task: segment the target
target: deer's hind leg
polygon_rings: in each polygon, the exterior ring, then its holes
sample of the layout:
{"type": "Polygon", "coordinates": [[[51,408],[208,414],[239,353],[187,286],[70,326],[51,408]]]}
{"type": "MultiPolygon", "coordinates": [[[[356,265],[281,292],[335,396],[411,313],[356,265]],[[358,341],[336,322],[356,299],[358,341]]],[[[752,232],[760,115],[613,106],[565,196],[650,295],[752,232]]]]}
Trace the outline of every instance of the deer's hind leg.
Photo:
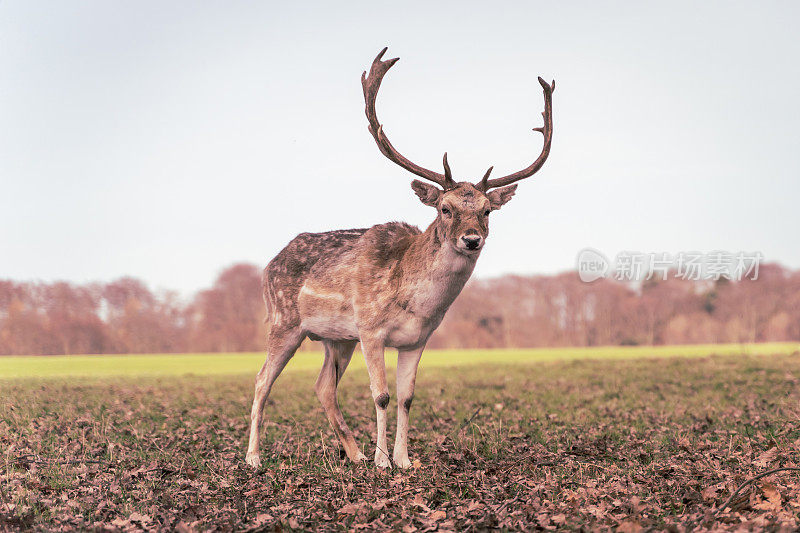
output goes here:
{"type": "Polygon", "coordinates": [[[263,409],[273,384],[300,345],[305,336],[299,326],[286,327],[276,323],[270,332],[268,342],[268,354],[265,362],[258,374],[256,379],[254,400],[251,408],[249,442],[246,458],[246,462],[257,469],[261,463],[259,449],[261,428],[263,421],[263,409]]]}
{"type": "Polygon", "coordinates": [[[410,410],[414,394],[416,376],[418,367],[424,347],[412,350],[399,350],[397,369],[397,388],[398,402],[397,429],[393,455],[393,461],[397,467],[405,469],[410,467],[411,463],[408,457],[407,442],[410,410]]]}
{"type": "Polygon", "coordinates": [[[325,411],[327,417],[333,429],[340,441],[349,459],[355,462],[366,460],[366,456],[359,449],[352,432],[346,423],[338,403],[337,394],[337,386],[349,363],[356,345],[358,341],[336,341],[324,340],[325,354],[325,359],[315,386],[316,393],[325,411]]]}

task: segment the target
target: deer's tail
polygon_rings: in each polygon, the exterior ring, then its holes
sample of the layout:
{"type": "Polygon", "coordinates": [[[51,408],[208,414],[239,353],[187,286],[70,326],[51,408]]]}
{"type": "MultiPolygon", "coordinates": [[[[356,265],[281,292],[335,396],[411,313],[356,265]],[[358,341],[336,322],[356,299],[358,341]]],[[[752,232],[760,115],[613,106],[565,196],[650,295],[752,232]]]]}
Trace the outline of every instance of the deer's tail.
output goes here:
{"type": "Polygon", "coordinates": [[[266,326],[267,334],[268,336],[272,323],[272,317],[274,309],[274,296],[269,275],[269,267],[266,267],[263,272],[262,277],[263,298],[265,306],[265,315],[264,322],[266,326]]]}

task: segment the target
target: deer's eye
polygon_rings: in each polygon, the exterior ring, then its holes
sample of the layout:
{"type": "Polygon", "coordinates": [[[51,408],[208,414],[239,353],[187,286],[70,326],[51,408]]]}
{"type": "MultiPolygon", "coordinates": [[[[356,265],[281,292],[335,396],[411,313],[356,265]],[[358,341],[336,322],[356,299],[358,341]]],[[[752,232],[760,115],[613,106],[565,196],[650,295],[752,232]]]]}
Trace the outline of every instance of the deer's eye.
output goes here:
{"type": "Polygon", "coordinates": [[[443,215],[450,216],[451,212],[449,208],[444,206],[442,206],[441,211],[443,215]]]}
{"type": "Polygon", "coordinates": [[[484,216],[487,217],[489,216],[491,211],[488,208],[486,211],[485,209],[484,216]]]}

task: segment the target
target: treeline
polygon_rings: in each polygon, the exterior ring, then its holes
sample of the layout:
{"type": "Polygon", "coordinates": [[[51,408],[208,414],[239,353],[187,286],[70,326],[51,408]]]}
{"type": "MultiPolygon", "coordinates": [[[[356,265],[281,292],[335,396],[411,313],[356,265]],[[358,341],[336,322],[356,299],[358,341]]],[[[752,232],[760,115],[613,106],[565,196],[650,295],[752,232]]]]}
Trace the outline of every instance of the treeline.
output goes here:
{"type": "Polygon", "coordinates": [[[670,277],[665,280],[651,279],[636,287],[606,279],[584,284],[574,272],[551,276],[507,276],[496,279],[473,282],[454,303],[429,346],[443,348],[631,345],[787,341],[800,341],[800,271],[794,272],[774,264],[761,265],[757,280],[731,281],[725,278],[715,281],[693,281],[670,277]]]}
{"type": "MultiPolygon", "coordinates": [[[[785,341],[800,341],[800,273],[775,265],[762,265],[757,280],[720,281],[651,280],[637,287],[608,280],[583,283],[574,272],[553,276],[506,276],[496,279],[472,281],[462,292],[429,343],[429,348],[479,348],[785,341]]],[[[264,307],[261,295],[261,269],[249,264],[237,264],[223,271],[211,288],[198,293],[186,303],[170,292],[155,294],[135,278],[124,278],[105,284],[74,285],[66,282],[46,283],[0,281],[0,354],[160,353],[165,352],[229,352],[262,350],[265,344],[264,307]]]]}
{"type": "Polygon", "coordinates": [[[260,350],[264,345],[264,306],[261,296],[260,269],[252,265],[239,264],[226,269],[209,289],[198,292],[188,303],[181,301],[174,292],[155,294],[140,280],[127,277],[105,284],[74,285],[66,282],[36,283],[0,281],[0,354],[164,353],[169,352],[227,352],[260,350]]]}

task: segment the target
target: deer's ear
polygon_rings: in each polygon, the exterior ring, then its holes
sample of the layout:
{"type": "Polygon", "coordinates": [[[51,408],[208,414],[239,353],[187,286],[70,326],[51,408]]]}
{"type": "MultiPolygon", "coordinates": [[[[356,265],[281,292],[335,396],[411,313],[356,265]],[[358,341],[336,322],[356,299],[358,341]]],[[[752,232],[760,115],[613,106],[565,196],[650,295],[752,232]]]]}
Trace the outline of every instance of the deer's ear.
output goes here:
{"type": "Polygon", "coordinates": [[[487,196],[490,201],[492,210],[497,210],[509,201],[514,195],[517,188],[517,184],[511,185],[493,190],[487,193],[487,196]]]}
{"type": "Polygon", "coordinates": [[[433,185],[428,184],[418,180],[413,180],[411,184],[413,190],[420,199],[422,203],[433,207],[437,207],[439,199],[442,193],[440,189],[433,185]]]}

